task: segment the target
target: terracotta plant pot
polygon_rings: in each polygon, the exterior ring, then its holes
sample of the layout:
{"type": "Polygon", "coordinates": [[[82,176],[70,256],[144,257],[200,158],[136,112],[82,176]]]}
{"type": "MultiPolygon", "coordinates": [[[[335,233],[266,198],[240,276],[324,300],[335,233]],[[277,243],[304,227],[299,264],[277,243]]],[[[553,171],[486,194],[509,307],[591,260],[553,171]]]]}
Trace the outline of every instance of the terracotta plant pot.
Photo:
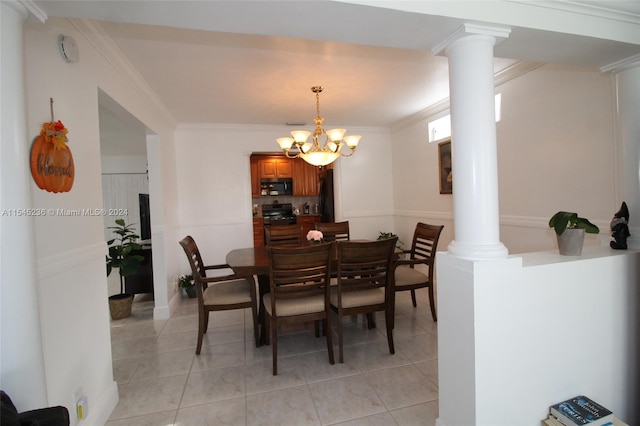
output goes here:
{"type": "Polygon", "coordinates": [[[568,256],[577,256],[581,255],[585,234],[585,229],[577,228],[567,228],[561,235],[557,235],[557,240],[560,254],[568,256]]]}

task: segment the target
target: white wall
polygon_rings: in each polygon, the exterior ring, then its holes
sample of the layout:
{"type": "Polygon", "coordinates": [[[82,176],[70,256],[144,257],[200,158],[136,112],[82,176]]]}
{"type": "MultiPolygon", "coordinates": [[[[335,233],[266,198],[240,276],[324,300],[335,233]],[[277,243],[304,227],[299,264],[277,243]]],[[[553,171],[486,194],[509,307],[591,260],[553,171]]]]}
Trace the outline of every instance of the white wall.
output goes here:
{"type": "Polygon", "coordinates": [[[580,394],[585,394],[613,411],[617,417],[629,424],[638,424],[637,402],[640,395],[638,376],[640,338],[638,334],[638,289],[640,253],[632,251],[614,251],[605,246],[586,248],[580,258],[561,256],[555,251],[531,253],[502,260],[479,262],[463,260],[441,253],[438,259],[438,281],[448,284],[439,286],[438,348],[440,395],[440,425],[535,426],[546,416],[550,405],[580,394]]]}
{"type": "MultiPolygon", "coordinates": [[[[594,71],[567,69],[547,65],[500,85],[497,89],[502,95],[502,119],[497,125],[497,135],[501,240],[512,254],[556,248],[555,236],[548,227],[548,219],[559,210],[575,211],[600,225],[602,238],[608,239],[610,219],[619,208],[615,183],[614,105],[611,76],[594,71]]],[[[410,239],[417,220],[446,225],[438,247],[444,251],[453,238],[452,196],[439,194],[437,143],[428,144],[427,118],[393,130],[393,168],[395,217],[397,230],[401,238],[410,239]]],[[[586,245],[599,245],[601,238],[588,234],[586,245]]]]}
{"type": "MultiPolygon", "coordinates": [[[[55,118],[61,120],[69,130],[69,146],[73,153],[75,166],[75,184],[69,193],[55,194],[43,191],[31,182],[33,207],[48,209],[93,209],[102,207],[101,169],[98,112],[98,89],[102,89],[158,135],[160,140],[159,155],[163,162],[163,175],[154,177],[161,182],[165,197],[170,205],[175,205],[175,193],[173,155],[173,136],[168,119],[133,77],[113,68],[112,63],[93,48],[103,41],[91,37],[85,22],[49,19],[46,24],[28,24],[25,29],[28,135],[38,135],[42,123],[50,121],[49,98],[53,98],[55,118]],[[74,37],[79,47],[81,61],[70,64],[63,61],[57,49],[57,36],[62,33],[74,37]]],[[[40,313],[48,401],[50,405],[65,405],[75,414],[74,394],[80,389],[89,399],[89,418],[82,424],[103,424],[117,401],[117,389],[112,372],[110,331],[104,258],[106,247],[103,231],[103,217],[47,215],[34,220],[35,232],[40,313]]],[[[168,229],[174,227],[170,220],[176,216],[170,211],[155,218],[168,229]]],[[[72,424],[78,423],[72,415],[72,424]]]]}
{"type": "MultiPolygon", "coordinates": [[[[179,200],[177,204],[180,224],[180,238],[190,234],[195,238],[208,264],[223,262],[227,252],[234,248],[253,246],[252,209],[249,157],[252,152],[277,152],[279,148],[274,139],[289,133],[290,128],[283,126],[181,125],[176,132],[176,157],[179,200]]],[[[376,238],[379,231],[388,230],[392,228],[392,212],[391,151],[389,133],[385,130],[366,128],[355,129],[345,125],[349,132],[363,135],[356,154],[352,157],[339,159],[335,164],[335,176],[339,189],[336,199],[336,217],[340,220],[350,220],[352,238],[376,238]]],[[[182,263],[182,272],[189,270],[185,258],[182,263]]],[[[181,251],[176,239],[175,250],[181,251]]]]}

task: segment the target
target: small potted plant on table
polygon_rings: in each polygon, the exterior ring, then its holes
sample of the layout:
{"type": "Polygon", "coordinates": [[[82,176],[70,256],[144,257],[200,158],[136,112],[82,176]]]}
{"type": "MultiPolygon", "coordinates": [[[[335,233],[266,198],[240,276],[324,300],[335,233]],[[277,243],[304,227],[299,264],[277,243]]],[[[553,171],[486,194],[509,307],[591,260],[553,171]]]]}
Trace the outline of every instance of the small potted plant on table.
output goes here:
{"type": "Polygon", "coordinates": [[[577,256],[581,255],[584,239],[585,232],[588,233],[598,234],[600,229],[586,218],[579,217],[577,213],[573,212],[559,211],[550,218],[549,227],[554,228],[557,238],[560,255],[577,256]]]}
{"type": "Polygon", "coordinates": [[[125,293],[124,282],[124,277],[135,274],[144,260],[144,256],[135,253],[136,250],[140,250],[141,246],[136,242],[139,237],[132,229],[133,224],[126,225],[124,219],[115,219],[116,226],[109,227],[118,237],[107,241],[109,253],[106,257],[107,276],[109,276],[113,268],[118,268],[120,283],[120,293],[109,297],[109,304],[111,316],[114,320],[121,319],[127,317],[131,314],[131,307],[133,298],[132,294],[125,293]]]}

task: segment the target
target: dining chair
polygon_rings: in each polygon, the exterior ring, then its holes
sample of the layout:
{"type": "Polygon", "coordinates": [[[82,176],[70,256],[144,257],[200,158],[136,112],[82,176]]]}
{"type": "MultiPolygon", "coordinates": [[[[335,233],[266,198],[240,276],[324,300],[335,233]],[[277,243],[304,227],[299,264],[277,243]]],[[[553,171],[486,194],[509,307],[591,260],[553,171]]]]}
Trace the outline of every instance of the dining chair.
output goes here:
{"type": "Polygon", "coordinates": [[[301,244],[303,240],[302,237],[302,226],[293,224],[295,225],[283,225],[269,226],[265,227],[265,241],[267,246],[296,246],[301,244]]]}
{"type": "Polygon", "coordinates": [[[191,236],[187,236],[179,242],[187,256],[195,283],[198,303],[198,314],[199,318],[196,354],[200,355],[204,335],[207,331],[210,311],[216,311],[251,308],[252,312],[256,346],[259,346],[258,304],[255,280],[253,276],[241,277],[232,272],[229,265],[224,264],[210,265],[204,264],[199,250],[195,241],[191,236]],[[231,272],[223,275],[207,276],[207,271],[216,271],[221,272],[227,270],[231,272]]]}
{"type": "Polygon", "coordinates": [[[320,223],[315,223],[315,229],[321,231],[323,234],[324,240],[328,242],[337,241],[350,240],[349,223],[347,220],[342,222],[320,223]]]}
{"type": "Polygon", "coordinates": [[[386,328],[389,350],[391,354],[395,353],[392,328],[394,311],[393,298],[393,256],[398,237],[388,239],[372,241],[337,241],[337,286],[332,286],[330,295],[331,307],[337,313],[338,321],[338,332],[339,362],[343,363],[343,317],[364,313],[372,316],[376,312],[381,311],[385,313],[386,328]]]}
{"type": "Polygon", "coordinates": [[[413,306],[417,306],[415,290],[421,288],[428,288],[430,307],[433,320],[437,322],[437,316],[434,297],[435,260],[438,241],[444,226],[439,226],[431,225],[419,222],[416,226],[413,237],[411,248],[401,252],[407,259],[400,258],[394,262],[395,289],[394,294],[395,300],[395,292],[402,291],[411,291],[411,295],[413,306]],[[424,265],[422,270],[416,268],[416,265],[424,265]]]}
{"type": "MultiPolygon", "coordinates": [[[[265,317],[269,330],[267,341],[272,347],[273,366],[272,370],[273,376],[277,375],[277,331],[279,326],[293,323],[322,321],[326,330],[331,330],[331,313],[329,299],[329,280],[332,244],[327,243],[298,247],[272,247],[268,248],[270,288],[269,293],[263,296],[263,302],[265,317]]],[[[334,363],[334,357],[332,339],[332,332],[327,332],[326,337],[330,365],[334,363]]]]}

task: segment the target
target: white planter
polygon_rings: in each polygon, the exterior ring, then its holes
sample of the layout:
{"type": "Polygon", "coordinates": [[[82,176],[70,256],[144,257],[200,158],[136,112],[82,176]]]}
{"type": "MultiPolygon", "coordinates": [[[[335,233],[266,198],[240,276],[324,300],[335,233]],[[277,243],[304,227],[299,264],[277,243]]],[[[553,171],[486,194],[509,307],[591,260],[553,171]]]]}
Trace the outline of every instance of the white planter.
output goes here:
{"type": "Polygon", "coordinates": [[[577,256],[581,255],[584,241],[585,231],[584,229],[576,228],[566,229],[561,235],[557,235],[557,239],[559,251],[560,255],[573,256],[577,256]]]}

